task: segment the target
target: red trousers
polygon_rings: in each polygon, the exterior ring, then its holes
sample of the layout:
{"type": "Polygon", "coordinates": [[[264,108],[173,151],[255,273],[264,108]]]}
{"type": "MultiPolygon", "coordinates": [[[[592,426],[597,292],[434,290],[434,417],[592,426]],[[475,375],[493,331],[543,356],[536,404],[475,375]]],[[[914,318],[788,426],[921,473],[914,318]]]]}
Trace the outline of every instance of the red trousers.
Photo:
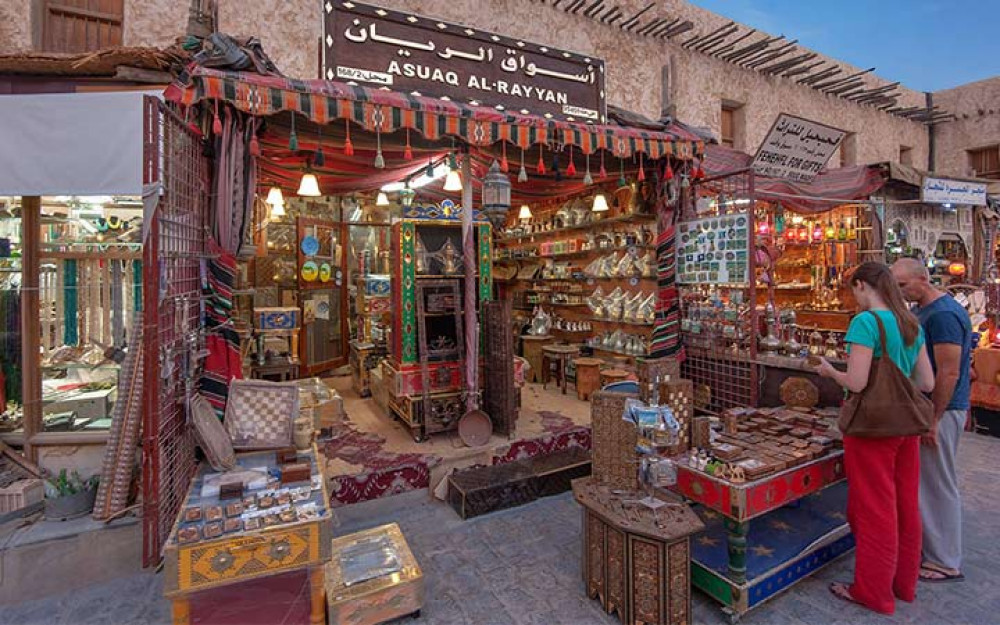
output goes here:
{"type": "Polygon", "coordinates": [[[911,603],[915,598],[921,560],[922,529],[918,502],[919,492],[919,437],[863,438],[844,436],[845,466],[848,483],[848,520],[856,542],[856,561],[854,582],[850,589],[852,598],[873,610],[885,614],[894,614],[895,598],[911,603]]]}

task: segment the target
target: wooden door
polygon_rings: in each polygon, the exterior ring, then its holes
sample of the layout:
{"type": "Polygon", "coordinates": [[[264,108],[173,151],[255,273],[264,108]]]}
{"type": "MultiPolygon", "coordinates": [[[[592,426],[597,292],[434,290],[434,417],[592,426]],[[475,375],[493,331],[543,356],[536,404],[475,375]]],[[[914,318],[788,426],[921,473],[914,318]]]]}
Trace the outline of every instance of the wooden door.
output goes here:
{"type": "Polygon", "coordinates": [[[44,50],[50,52],[83,53],[122,45],[123,37],[124,0],[43,0],[42,25],[42,43],[44,50]]]}
{"type": "Polygon", "coordinates": [[[349,329],[346,252],[347,229],[345,224],[328,220],[300,217],[297,222],[299,300],[302,311],[302,326],[299,350],[300,374],[310,376],[347,364],[349,353],[348,347],[349,329]]]}

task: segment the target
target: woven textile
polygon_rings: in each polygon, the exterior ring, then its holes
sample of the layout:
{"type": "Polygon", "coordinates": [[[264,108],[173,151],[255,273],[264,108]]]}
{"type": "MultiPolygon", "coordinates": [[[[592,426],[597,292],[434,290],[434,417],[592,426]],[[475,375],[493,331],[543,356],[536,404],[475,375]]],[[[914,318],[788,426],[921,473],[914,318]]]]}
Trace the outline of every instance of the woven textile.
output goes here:
{"type": "Polygon", "coordinates": [[[224,252],[215,242],[208,242],[213,257],[208,260],[206,265],[208,294],[206,301],[206,326],[210,332],[205,344],[210,353],[205,361],[203,373],[199,381],[199,390],[211,404],[220,418],[225,411],[230,381],[243,379],[240,349],[239,335],[230,327],[223,327],[231,318],[233,307],[233,292],[236,280],[237,264],[234,255],[224,252]]]}
{"type": "Polygon", "coordinates": [[[660,230],[657,240],[658,291],[655,328],[650,349],[650,357],[654,359],[676,356],[681,351],[679,294],[676,287],[675,228],[672,224],[660,230]]]}

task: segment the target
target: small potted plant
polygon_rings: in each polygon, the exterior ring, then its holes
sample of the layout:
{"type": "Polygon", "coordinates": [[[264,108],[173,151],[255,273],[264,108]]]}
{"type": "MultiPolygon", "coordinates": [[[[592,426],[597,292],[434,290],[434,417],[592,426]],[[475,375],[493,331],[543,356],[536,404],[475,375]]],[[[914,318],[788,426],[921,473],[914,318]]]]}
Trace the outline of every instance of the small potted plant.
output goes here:
{"type": "Polygon", "coordinates": [[[48,478],[45,482],[45,492],[44,515],[47,520],[66,520],[81,517],[91,512],[94,507],[99,477],[96,475],[84,480],[76,470],[68,474],[63,468],[57,476],[48,478]]]}

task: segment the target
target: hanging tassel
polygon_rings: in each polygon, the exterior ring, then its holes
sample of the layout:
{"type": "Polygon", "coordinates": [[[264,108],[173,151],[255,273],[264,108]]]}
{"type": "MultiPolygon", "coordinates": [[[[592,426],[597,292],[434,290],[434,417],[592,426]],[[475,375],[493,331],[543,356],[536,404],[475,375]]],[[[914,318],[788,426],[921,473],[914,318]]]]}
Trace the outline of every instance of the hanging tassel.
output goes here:
{"type": "Polygon", "coordinates": [[[623,157],[620,161],[620,176],[617,183],[618,187],[624,187],[628,185],[624,172],[624,160],[623,157]]]}
{"type": "Polygon", "coordinates": [[[299,151],[299,143],[297,135],[295,128],[295,116],[293,112],[291,120],[291,129],[289,139],[289,147],[290,151],[295,152],[299,151]]]}
{"type": "Polygon", "coordinates": [[[696,180],[701,180],[705,178],[705,173],[699,162],[696,162],[694,173],[693,175],[696,180]]]}
{"type": "Polygon", "coordinates": [[[522,147],[521,154],[520,168],[518,176],[518,183],[524,183],[528,181],[528,175],[525,166],[525,161],[524,157],[525,155],[525,151],[522,147]]]}
{"type": "Polygon", "coordinates": [[[432,179],[434,178],[435,172],[434,164],[432,159],[429,159],[427,167],[425,171],[426,178],[432,179]]]}
{"type": "Polygon", "coordinates": [[[404,158],[407,160],[413,160],[413,154],[410,142],[410,130],[411,129],[407,128],[406,133],[406,143],[404,151],[404,158]]]}
{"type": "Polygon", "coordinates": [[[374,162],[374,167],[377,169],[385,169],[385,159],[384,159],[381,147],[381,133],[380,128],[376,127],[376,133],[377,147],[376,154],[374,162]]]}
{"type": "Polygon", "coordinates": [[[599,179],[606,179],[608,175],[605,166],[605,155],[603,149],[601,152],[601,163],[599,171],[599,179]]]}
{"type": "Polygon", "coordinates": [[[570,177],[574,177],[577,173],[573,157],[573,147],[571,144],[569,154],[569,164],[566,169],[566,176],[570,177]]]}
{"type": "Polygon", "coordinates": [[[346,138],[344,146],[344,154],[347,156],[354,156],[354,149],[353,145],[351,141],[350,132],[350,122],[345,119],[346,138]]]}
{"type": "Polygon", "coordinates": [[[214,134],[218,136],[222,134],[223,128],[219,115],[219,110],[218,99],[215,102],[215,110],[212,128],[214,134]]]}
{"type": "Polygon", "coordinates": [[[644,162],[643,155],[644,154],[640,153],[639,164],[639,168],[637,178],[638,181],[645,181],[646,177],[644,169],[644,162]]]}
{"type": "Polygon", "coordinates": [[[313,162],[315,166],[320,167],[325,166],[325,156],[323,152],[322,141],[322,126],[318,126],[317,145],[317,150],[313,158],[313,162]]]}
{"type": "Polygon", "coordinates": [[[588,186],[593,184],[593,178],[591,174],[590,167],[590,154],[586,154],[586,171],[583,179],[583,183],[588,186]]]}
{"type": "Polygon", "coordinates": [[[260,157],[261,153],[260,145],[256,134],[253,134],[251,137],[249,146],[250,152],[253,157],[260,157]]]}
{"type": "Polygon", "coordinates": [[[543,158],[543,152],[544,148],[541,144],[539,147],[539,156],[536,168],[538,175],[546,175],[546,169],[543,158]]]}
{"type": "Polygon", "coordinates": [[[668,159],[665,166],[663,176],[664,181],[671,181],[674,177],[674,172],[672,168],[668,159]]]}
{"type": "Polygon", "coordinates": [[[505,173],[509,173],[509,165],[506,152],[506,141],[502,141],[502,158],[500,164],[500,169],[505,173]]]}

